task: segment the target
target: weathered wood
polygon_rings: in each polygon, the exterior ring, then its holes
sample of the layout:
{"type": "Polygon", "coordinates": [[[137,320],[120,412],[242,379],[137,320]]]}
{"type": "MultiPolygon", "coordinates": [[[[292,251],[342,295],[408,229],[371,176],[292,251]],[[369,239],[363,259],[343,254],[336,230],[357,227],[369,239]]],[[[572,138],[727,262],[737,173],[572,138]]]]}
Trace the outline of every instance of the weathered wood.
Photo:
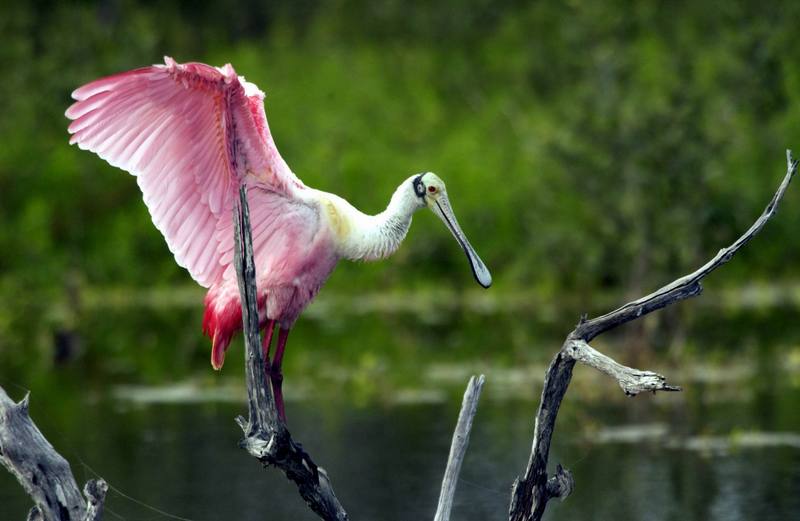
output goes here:
{"type": "Polygon", "coordinates": [[[548,500],[556,493],[563,499],[574,489],[571,474],[564,472],[559,473],[559,482],[566,481],[569,485],[562,487],[548,487],[547,465],[552,437],[559,408],[571,380],[575,360],[559,351],[551,362],[546,374],[538,411],[535,419],[533,445],[524,476],[515,480],[512,489],[509,519],[513,521],[526,521],[530,519],[540,519],[548,500]]]}
{"type": "Polygon", "coordinates": [[[246,378],[248,385],[248,407],[249,411],[246,436],[257,435],[262,431],[268,436],[270,427],[279,427],[281,423],[278,417],[274,396],[271,387],[266,381],[260,335],[257,302],[256,276],[246,187],[242,185],[239,190],[239,202],[234,208],[235,266],[242,305],[243,331],[245,351],[246,378]]]}
{"type": "Polygon", "coordinates": [[[102,521],[103,517],[104,504],[108,486],[104,480],[100,479],[94,479],[88,481],[84,487],[83,491],[87,501],[87,507],[84,521],[102,521]]]}
{"type": "Polygon", "coordinates": [[[434,521],[449,521],[459,474],[469,442],[469,438],[474,417],[477,411],[478,402],[485,379],[484,375],[480,375],[477,379],[473,375],[469,381],[463,399],[457,423],[453,436],[449,455],[434,521]]]}
{"type": "Polygon", "coordinates": [[[582,339],[568,340],[565,348],[569,355],[575,360],[598,370],[615,379],[627,396],[634,396],[644,391],[681,391],[680,387],[668,385],[664,376],[654,372],[634,369],[620,364],[606,355],[594,349],[582,339]]]}
{"type": "Polygon", "coordinates": [[[301,496],[315,513],[324,520],[345,521],[348,516],[335,495],[330,479],[324,469],[317,467],[299,443],[295,442],[278,414],[272,389],[265,376],[264,363],[261,347],[256,291],[255,267],[246,187],[242,185],[239,190],[239,199],[233,210],[235,247],[235,263],[242,303],[249,418],[238,417],[237,421],[246,436],[239,445],[265,465],[272,465],[282,470],[288,479],[295,483],[301,496]]]}
{"type": "Polygon", "coordinates": [[[59,521],[100,521],[102,517],[102,509],[107,486],[103,480],[91,480],[86,486],[88,502],[81,494],[68,463],[52,446],[29,417],[29,398],[28,394],[18,404],[12,400],[0,386],[0,462],[14,475],[35,504],[28,516],[28,520],[59,521]]]}
{"type": "Polygon", "coordinates": [[[609,313],[590,320],[583,319],[567,337],[562,347],[552,360],[547,372],[535,423],[531,454],[523,477],[516,479],[513,487],[509,515],[511,521],[540,521],[548,501],[556,496],[564,500],[574,488],[574,481],[570,472],[559,465],[555,475],[548,479],[547,471],[548,457],[558,411],[570,382],[575,362],[579,361],[601,371],[615,379],[626,394],[635,395],[643,391],[677,391],[681,389],[667,384],[665,377],[650,371],[641,371],[624,366],[592,348],[588,342],[602,333],[652,312],[701,293],[701,281],[714,270],[726,263],[763,228],[767,221],[775,215],[777,208],[797,170],[798,162],[793,160],[791,151],[787,150],[787,171],[779,187],[764,211],[749,229],[732,244],[720,250],[718,254],[694,272],[681,277],[648,295],[628,303],[609,313]]]}

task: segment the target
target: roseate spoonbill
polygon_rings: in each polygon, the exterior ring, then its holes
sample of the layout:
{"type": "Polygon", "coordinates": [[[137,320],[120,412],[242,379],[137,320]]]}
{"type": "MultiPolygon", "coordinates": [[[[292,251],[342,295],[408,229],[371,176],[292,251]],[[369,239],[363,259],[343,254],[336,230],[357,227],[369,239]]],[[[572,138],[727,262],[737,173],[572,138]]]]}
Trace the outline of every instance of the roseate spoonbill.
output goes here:
{"type": "Polygon", "coordinates": [[[315,296],[340,259],[375,260],[392,255],[407,234],[414,212],[427,206],[446,224],[466,255],[478,284],[488,288],[492,280],[489,272],[464,235],[451,209],[444,182],[431,172],[411,176],[399,185],[385,210],[377,215],[365,215],[339,196],[305,186],[281,158],[271,135],[263,106],[264,93],[236,73],[230,63],[219,69],[202,63],[180,64],[165,56],[165,64],[140,68],[93,81],[71,93],[76,102],[68,109],[70,144],[76,144],[135,176],[152,219],[179,265],[185,268],[198,283],[208,289],[202,330],[212,339],[211,362],[214,369],[220,369],[233,334],[242,328],[240,301],[233,260],[233,233],[232,210],[240,181],[246,183],[251,216],[261,326],[265,331],[263,346],[266,366],[283,417],[281,365],[288,333],[301,312],[315,296]],[[274,330],[279,330],[273,361],[268,360],[274,330]]]}

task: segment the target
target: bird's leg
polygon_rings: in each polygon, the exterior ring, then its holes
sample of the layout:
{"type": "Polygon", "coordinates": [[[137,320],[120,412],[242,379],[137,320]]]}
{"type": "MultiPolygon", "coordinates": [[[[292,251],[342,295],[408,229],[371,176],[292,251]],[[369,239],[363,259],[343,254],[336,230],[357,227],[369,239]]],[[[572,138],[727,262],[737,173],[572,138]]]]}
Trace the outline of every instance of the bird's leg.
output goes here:
{"type": "Polygon", "coordinates": [[[276,325],[274,320],[268,320],[264,332],[264,336],[262,342],[263,364],[266,379],[270,377],[270,373],[271,363],[269,358],[271,341],[272,341],[273,333],[276,325]]]}
{"type": "Polygon", "coordinates": [[[263,357],[266,365],[268,366],[270,349],[270,346],[273,334],[275,324],[275,320],[267,320],[267,324],[264,329],[264,336],[262,342],[262,347],[263,357]]]}
{"type": "Polygon", "coordinates": [[[279,328],[276,324],[279,331],[275,355],[271,365],[270,374],[274,396],[279,415],[282,421],[286,423],[285,411],[282,392],[282,387],[283,377],[281,369],[282,360],[289,333],[288,329],[279,328]]]}

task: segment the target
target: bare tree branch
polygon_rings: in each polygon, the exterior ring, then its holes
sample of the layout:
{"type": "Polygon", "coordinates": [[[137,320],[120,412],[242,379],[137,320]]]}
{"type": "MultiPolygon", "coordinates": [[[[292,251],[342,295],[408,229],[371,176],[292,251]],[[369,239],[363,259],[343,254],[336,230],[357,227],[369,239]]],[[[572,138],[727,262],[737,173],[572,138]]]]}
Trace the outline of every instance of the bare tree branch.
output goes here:
{"type": "Polygon", "coordinates": [[[797,169],[797,161],[793,160],[791,150],[786,150],[787,173],[775,194],[761,215],[745,233],[729,246],[720,250],[717,255],[697,270],[678,279],[650,294],[627,304],[609,313],[587,321],[582,321],[570,336],[580,338],[588,342],[600,334],[625,323],[684,299],[698,295],[702,292],[701,280],[722,265],[726,263],[763,228],[766,223],[776,212],[777,208],[797,169]]]}
{"type": "Polygon", "coordinates": [[[559,465],[555,475],[548,479],[547,468],[550,447],[558,411],[570,382],[574,365],[578,361],[595,368],[616,379],[626,394],[633,395],[643,391],[676,391],[681,389],[667,384],[664,377],[656,373],[628,368],[593,349],[588,342],[599,335],[622,324],[635,320],[649,313],[680,301],[700,294],[702,290],[701,281],[710,273],[727,262],[760,231],[775,212],[797,170],[798,163],[792,157],[791,151],[787,150],[787,172],[776,192],[762,214],[746,232],[727,248],[721,249],[717,255],[697,270],[678,279],[646,296],[628,303],[612,312],[590,320],[583,319],[567,337],[562,347],[552,360],[546,374],[540,403],[535,422],[532,450],[524,476],[516,479],[513,487],[509,515],[511,521],[540,521],[548,501],[555,497],[566,498],[575,486],[570,472],[559,465]]]}
{"type": "Polygon", "coordinates": [[[35,505],[28,515],[28,520],[61,521],[100,521],[102,517],[102,510],[107,484],[102,480],[90,480],[85,487],[87,499],[82,496],[67,461],[56,451],[29,417],[29,396],[27,395],[18,404],[12,400],[0,386],[0,462],[11,472],[34,501],[35,505]]]}
{"type": "Polygon", "coordinates": [[[292,438],[286,426],[279,418],[272,389],[265,377],[264,362],[261,349],[256,291],[255,267],[246,186],[240,185],[239,200],[233,209],[235,248],[235,261],[242,305],[245,348],[245,355],[249,416],[247,420],[236,418],[246,437],[239,444],[265,465],[273,465],[281,469],[289,480],[294,481],[301,496],[313,511],[323,519],[334,521],[344,521],[349,518],[335,495],[327,473],[315,465],[308,454],[292,438]]]}
{"type": "Polygon", "coordinates": [[[460,470],[469,442],[470,433],[474,417],[477,411],[478,402],[485,379],[484,375],[480,375],[477,379],[473,375],[469,381],[463,399],[456,428],[453,435],[451,446],[434,521],[449,521],[460,470]]]}
{"type": "Polygon", "coordinates": [[[664,376],[654,372],[634,369],[620,364],[611,358],[596,350],[582,339],[568,341],[565,347],[572,358],[577,361],[594,368],[617,380],[618,383],[626,395],[633,396],[644,391],[681,391],[680,387],[668,385],[664,376]]]}
{"type": "Polygon", "coordinates": [[[540,520],[547,503],[553,497],[566,498],[575,486],[572,477],[568,472],[561,472],[553,486],[548,486],[547,465],[555,421],[562,401],[571,380],[575,360],[561,350],[557,353],[547,370],[534,428],[533,446],[524,477],[516,479],[513,485],[509,515],[510,521],[540,520]],[[558,483],[565,483],[565,486],[557,486],[558,483]]]}

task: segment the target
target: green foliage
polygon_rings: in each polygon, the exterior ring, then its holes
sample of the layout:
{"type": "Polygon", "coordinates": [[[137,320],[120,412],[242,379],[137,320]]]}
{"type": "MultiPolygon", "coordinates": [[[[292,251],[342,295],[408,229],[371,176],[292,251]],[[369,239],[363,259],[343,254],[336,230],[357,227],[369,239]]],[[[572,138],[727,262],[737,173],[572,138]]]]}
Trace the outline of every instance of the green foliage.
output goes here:
{"type": "MultiPolygon", "coordinates": [[[[71,89],[97,77],[160,61],[164,53],[181,61],[228,62],[267,92],[266,109],[276,141],[288,163],[307,184],[342,195],[364,211],[379,212],[398,183],[412,173],[431,170],[444,177],[464,229],[493,272],[496,292],[529,291],[556,306],[565,299],[608,293],[617,298],[649,289],[691,268],[737,236],[759,213],[784,171],[783,149],[800,145],[800,72],[794,23],[800,12],[797,2],[635,2],[461,2],[338,1],[332,2],[130,2],[10,2],[0,7],[0,62],[5,63],[0,123],[0,364],[13,368],[43,360],[55,331],[78,329],[88,340],[90,354],[117,334],[103,323],[102,303],[93,308],[76,305],[74,296],[98,288],[167,288],[190,283],[151,224],[133,179],[93,156],[67,144],[65,111],[71,89]]],[[[461,253],[445,230],[430,215],[419,215],[402,250],[389,261],[368,265],[342,263],[324,291],[334,293],[442,288],[458,293],[474,285],[461,253]]],[[[737,286],[756,280],[796,281],[800,243],[794,229],[800,218],[800,201],[791,191],[778,219],[726,271],[719,283],[737,286]]],[[[141,338],[146,347],[186,316],[177,312],[172,318],[132,324],[118,349],[125,352],[141,338]]],[[[185,364],[185,353],[165,362],[185,364]]],[[[592,297],[578,308],[592,310],[592,297]]],[[[187,345],[204,343],[196,334],[187,345]]]]}

